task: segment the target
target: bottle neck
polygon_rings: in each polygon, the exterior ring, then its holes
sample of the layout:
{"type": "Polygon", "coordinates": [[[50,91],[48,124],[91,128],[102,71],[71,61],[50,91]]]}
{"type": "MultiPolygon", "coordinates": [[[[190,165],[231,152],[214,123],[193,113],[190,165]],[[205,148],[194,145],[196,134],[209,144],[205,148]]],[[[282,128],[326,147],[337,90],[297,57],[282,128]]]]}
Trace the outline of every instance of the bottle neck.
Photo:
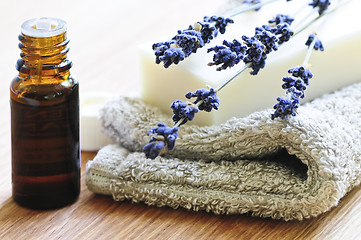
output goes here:
{"type": "MultiPolygon", "coordinates": [[[[41,80],[60,75],[68,75],[72,65],[71,61],[67,59],[67,54],[69,51],[68,45],[69,41],[67,37],[66,31],[63,31],[58,34],[46,34],[40,36],[36,35],[38,31],[47,32],[43,29],[37,29],[36,25],[28,27],[31,29],[26,29],[20,34],[18,38],[20,42],[19,47],[21,51],[20,58],[16,64],[16,68],[19,72],[20,75],[30,75],[31,78],[41,80]],[[31,37],[32,32],[36,32],[31,37]]],[[[51,25],[49,31],[51,33],[51,25]]]]}

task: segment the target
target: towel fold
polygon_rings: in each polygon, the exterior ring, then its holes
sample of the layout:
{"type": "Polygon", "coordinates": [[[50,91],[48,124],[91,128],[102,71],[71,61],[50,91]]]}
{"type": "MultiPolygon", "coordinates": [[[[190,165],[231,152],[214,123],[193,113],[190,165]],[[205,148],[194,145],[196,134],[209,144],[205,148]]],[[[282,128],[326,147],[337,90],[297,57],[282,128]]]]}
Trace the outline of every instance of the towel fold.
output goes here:
{"type": "Polygon", "coordinates": [[[361,169],[361,82],[303,105],[299,109],[299,115],[288,120],[270,120],[271,109],[254,113],[244,118],[234,118],[223,124],[215,126],[203,127],[187,124],[181,126],[175,149],[153,160],[145,158],[141,148],[150,140],[146,132],[160,121],[172,126],[171,119],[163,114],[156,108],[148,105],[136,98],[120,97],[107,102],[101,112],[101,119],[105,133],[120,144],[107,146],[100,150],[94,160],[88,162],[86,182],[89,190],[97,193],[113,195],[115,200],[131,199],[135,202],[142,201],[149,205],[182,207],[196,211],[203,210],[221,214],[247,213],[256,216],[288,220],[309,218],[325,212],[334,207],[347,192],[360,183],[361,169]]]}

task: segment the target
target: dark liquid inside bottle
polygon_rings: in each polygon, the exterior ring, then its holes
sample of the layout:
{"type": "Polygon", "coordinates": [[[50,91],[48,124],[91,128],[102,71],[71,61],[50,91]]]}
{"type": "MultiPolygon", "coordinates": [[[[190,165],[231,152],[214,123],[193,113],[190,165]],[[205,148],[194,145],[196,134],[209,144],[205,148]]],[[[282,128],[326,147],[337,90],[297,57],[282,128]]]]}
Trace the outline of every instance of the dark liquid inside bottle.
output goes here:
{"type": "Polygon", "coordinates": [[[12,164],[13,198],[19,205],[34,209],[48,209],[59,208],[75,201],[78,197],[80,190],[80,184],[79,119],[78,84],[76,83],[69,87],[53,84],[49,84],[29,85],[21,94],[20,96],[11,91],[11,101],[12,160],[12,164]]]}

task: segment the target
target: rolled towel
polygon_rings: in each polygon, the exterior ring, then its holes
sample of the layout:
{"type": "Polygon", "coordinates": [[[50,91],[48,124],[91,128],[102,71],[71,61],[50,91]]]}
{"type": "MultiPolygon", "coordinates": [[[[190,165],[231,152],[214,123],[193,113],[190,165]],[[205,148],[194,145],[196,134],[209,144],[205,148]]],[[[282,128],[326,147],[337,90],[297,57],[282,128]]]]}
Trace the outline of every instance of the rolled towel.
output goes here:
{"type": "Polygon", "coordinates": [[[153,160],[146,158],[142,151],[143,146],[150,140],[145,132],[161,121],[171,126],[171,120],[157,109],[148,105],[136,98],[120,97],[106,103],[101,112],[101,118],[105,133],[120,144],[107,146],[100,150],[94,160],[88,162],[86,183],[90,191],[112,195],[115,200],[131,199],[135,202],[142,201],[149,205],[182,207],[196,211],[203,210],[221,214],[247,213],[256,216],[288,220],[309,218],[325,212],[336,206],[342,197],[354,187],[360,184],[361,170],[361,83],[357,83],[334,93],[329,94],[301,106],[298,115],[288,120],[270,120],[271,109],[254,113],[244,118],[234,118],[222,125],[203,127],[187,124],[181,126],[175,149],[153,160]]]}

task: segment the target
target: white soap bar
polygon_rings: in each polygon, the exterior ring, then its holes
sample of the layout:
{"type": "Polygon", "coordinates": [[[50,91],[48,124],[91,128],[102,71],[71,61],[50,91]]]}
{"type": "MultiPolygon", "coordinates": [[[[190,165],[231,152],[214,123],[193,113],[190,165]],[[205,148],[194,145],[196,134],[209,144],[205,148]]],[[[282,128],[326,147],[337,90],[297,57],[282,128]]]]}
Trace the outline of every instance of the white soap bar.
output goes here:
{"type": "Polygon", "coordinates": [[[99,110],[103,105],[110,97],[110,93],[106,93],[92,92],[94,93],[82,94],[80,97],[80,111],[81,141],[81,151],[98,151],[101,147],[110,144],[114,142],[102,132],[101,124],[99,118],[99,110]]]}
{"type": "MultiPolygon", "coordinates": [[[[225,35],[220,35],[213,41],[177,65],[171,65],[167,70],[160,64],[156,64],[154,53],[151,47],[151,42],[140,47],[140,61],[142,90],[141,94],[144,101],[160,108],[171,116],[173,112],[170,108],[171,103],[177,99],[186,100],[184,96],[187,92],[206,87],[208,85],[216,88],[229,78],[242,67],[242,63],[224,71],[215,71],[216,66],[210,67],[206,64],[212,61],[213,54],[206,53],[207,49],[221,43],[224,39],[231,41],[235,38],[240,40],[242,35],[253,36],[255,27],[263,25],[276,14],[280,13],[293,15],[292,11],[297,12],[298,7],[287,7],[289,3],[301,1],[292,1],[288,3],[282,5],[278,2],[262,8],[259,12],[246,13],[234,18],[235,22],[227,28],[225,35]]],[[[304,44],[309,34],[314,30],[316,26],[311,26],[280,47],[278,51],[270,53],[266,62],[266,67],[255,76],[250,75],[248,69],[219,92],[220,104],[219,110],[208,113],[198,113],[192,122],[201,125],[209,125],[222,123],[233,117],[243,117],[255,111],[273,107],[276,102],[276,97],[285,95],[285,90],[281,88],[283,76],[288,76],[288,69],[294,67],[302,65],[307,49],[304,44]]],[[[310,58],[311,70],[314,75],[306,92],[305,102],[315,98],[325,93],[333,91],[361,80],[361,21],[359,11],[361,7],[360,1],[351,1],[335,12],[326,17],[325,21],[317,32],[325,47],[325,52],[314,52],[310,58]]],[[[173,35],[167,38],[159,39],[153,42],[169,40],[173,35]]]]}

